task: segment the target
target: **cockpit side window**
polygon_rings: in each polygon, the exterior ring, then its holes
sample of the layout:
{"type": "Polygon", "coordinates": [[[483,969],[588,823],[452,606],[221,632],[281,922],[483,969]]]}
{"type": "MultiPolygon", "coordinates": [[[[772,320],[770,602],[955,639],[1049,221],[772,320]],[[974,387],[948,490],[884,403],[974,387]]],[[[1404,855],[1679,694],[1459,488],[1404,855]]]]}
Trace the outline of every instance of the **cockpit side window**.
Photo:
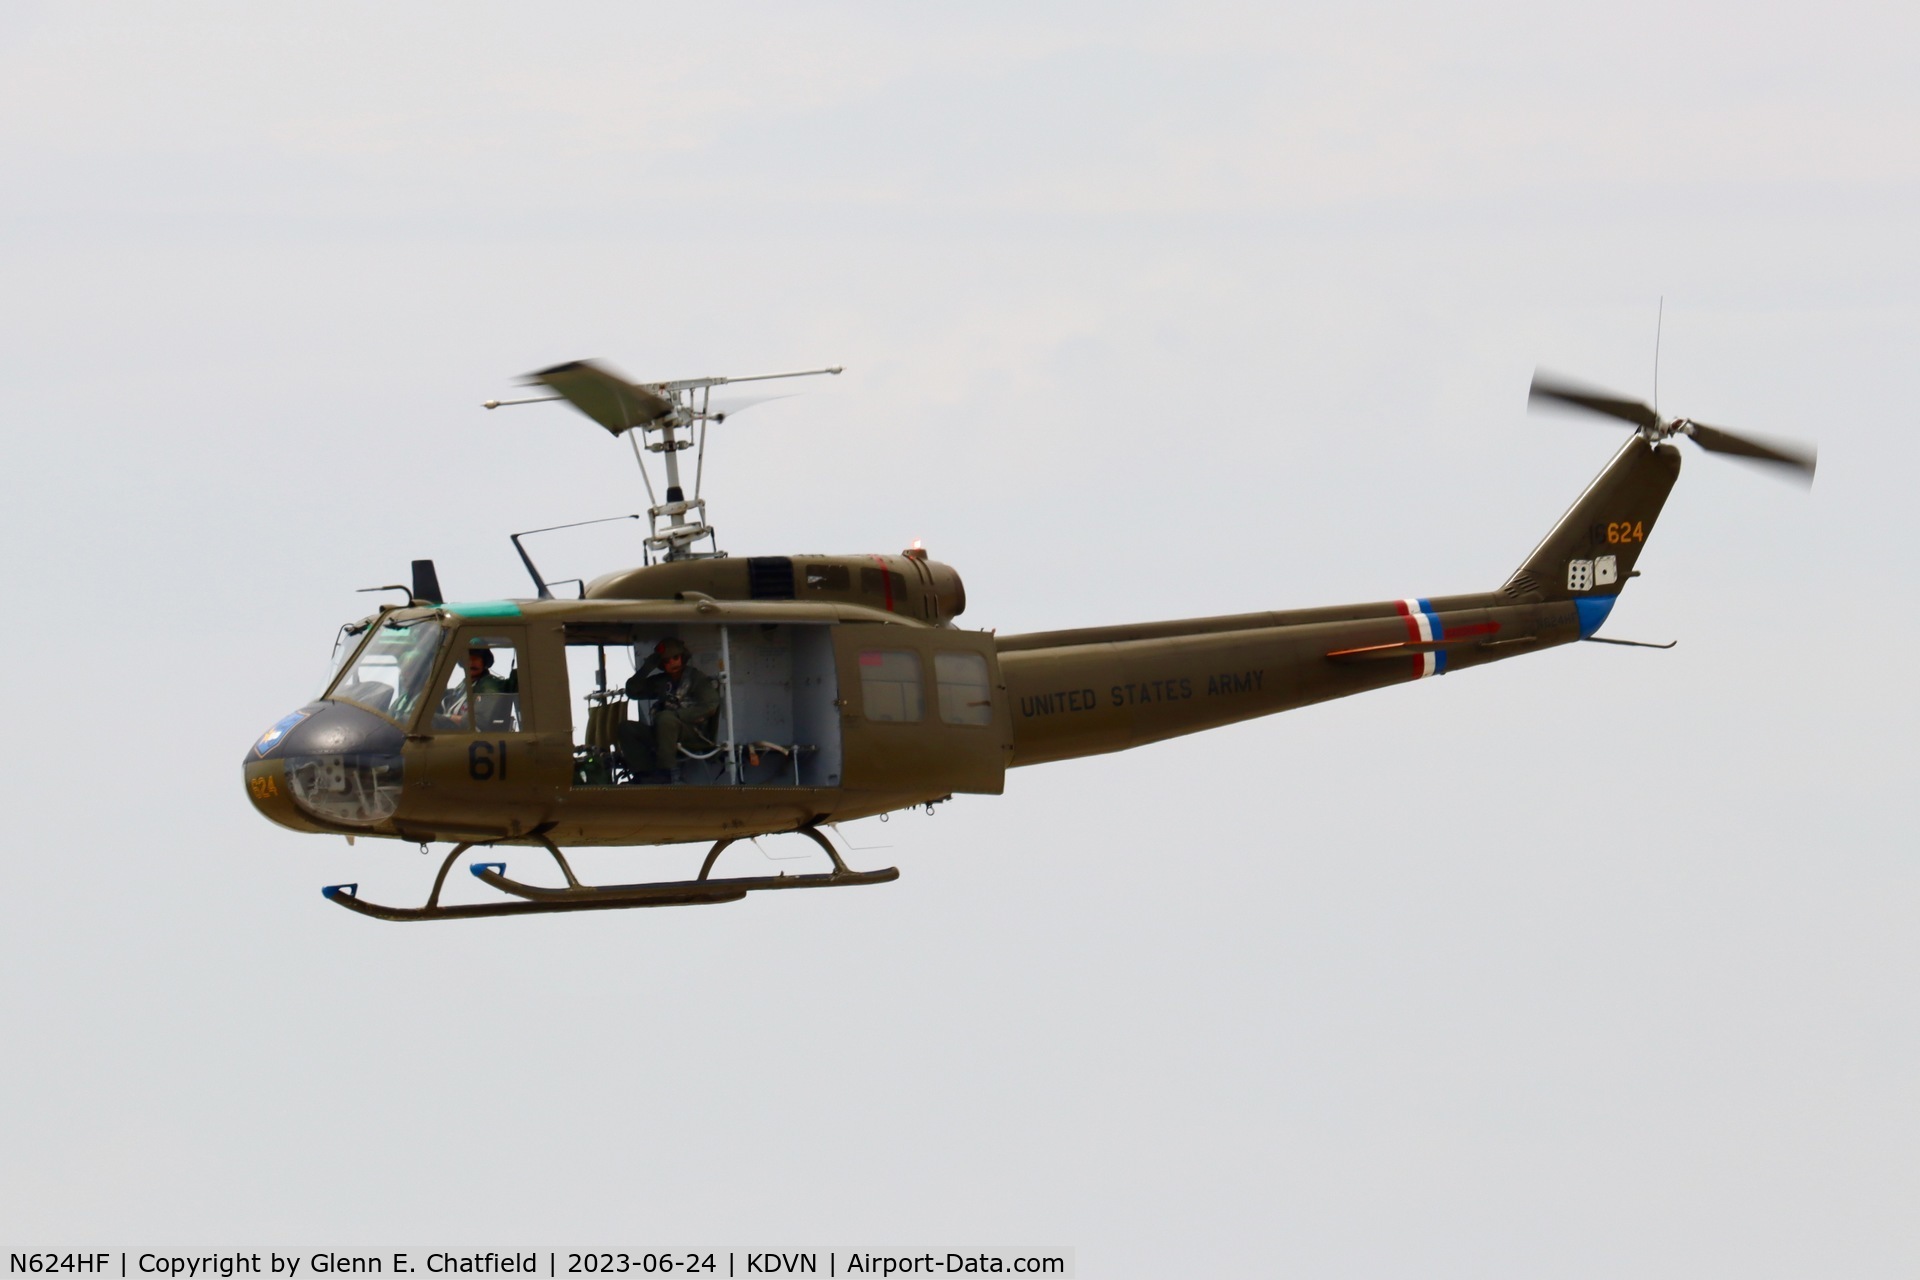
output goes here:
{"type": "Polygon", "coordinates": [[[354,703],[406,726],[418,709],[445,631],[433,617],[403,622],[389,620],[375,626],[374,633],[347,662],[325,696],[354,703]]]}
{"type": "Polygon", "coordinates": [[[519,732],[523,729],[516,643],[511,636],[467,634],[457,641],[447,680],[435,705],[432,726],[435,731],[519,732]]]}

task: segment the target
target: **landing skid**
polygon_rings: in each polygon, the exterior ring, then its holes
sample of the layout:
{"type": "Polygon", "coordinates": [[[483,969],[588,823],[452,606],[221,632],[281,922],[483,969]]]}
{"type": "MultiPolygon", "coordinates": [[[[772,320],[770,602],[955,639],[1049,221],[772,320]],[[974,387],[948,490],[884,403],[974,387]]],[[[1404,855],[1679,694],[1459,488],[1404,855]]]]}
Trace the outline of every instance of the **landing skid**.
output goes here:
{"type": "Polygon", "coordinates": [[[567,882],[565,889],[534,886],[505,877],[506,863],[475,863],[470,872],[484,883],[522,900],[518,901],[440,906],[439,899],[447,874],[456,860],[475,845],[463,842],[454,848],[441,865],[426,905],[418,908],[391,907],[359,898],[357,883],[324,887],[325,898],[350,910],[381,919],[399,921],[473,918],[572,911],[696,905],[737,901],[752,892],[777,889],[828,888],[883,883],[899,878],[896,867],[860,873],[848,868],[827,838],[811,825],[797,830],[820,845],[834,863],[830,873],[710,879],[710,873],[720,855],[736,838],[719,839],[709,851],[696,880],[602,886],[581,885],[559,848],[543,836],[539,841],[554,858],[567,882]]]}

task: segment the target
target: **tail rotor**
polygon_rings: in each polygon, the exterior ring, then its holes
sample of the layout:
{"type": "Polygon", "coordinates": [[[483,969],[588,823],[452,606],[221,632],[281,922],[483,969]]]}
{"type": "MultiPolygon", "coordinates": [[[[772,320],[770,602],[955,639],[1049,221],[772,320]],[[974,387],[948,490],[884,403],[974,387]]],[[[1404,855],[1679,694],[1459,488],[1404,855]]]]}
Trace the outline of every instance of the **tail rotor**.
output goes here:
{"type": "Polygon", "coordinates": [[[1529,390],[1529,406],[1539,403],[1568,407],[1630,423],[1648,442],[1658,442],[1677,435],[1684,436],[1706,451],[1734,456],[1782,469],[1782,474],[1810,486],[1816,470],[1817,449],[1797,442],[1776,440],[1705,425],[1688,418],[1664,418],[1650,405],[1587,388],[1536,371],[1529,390]]]}

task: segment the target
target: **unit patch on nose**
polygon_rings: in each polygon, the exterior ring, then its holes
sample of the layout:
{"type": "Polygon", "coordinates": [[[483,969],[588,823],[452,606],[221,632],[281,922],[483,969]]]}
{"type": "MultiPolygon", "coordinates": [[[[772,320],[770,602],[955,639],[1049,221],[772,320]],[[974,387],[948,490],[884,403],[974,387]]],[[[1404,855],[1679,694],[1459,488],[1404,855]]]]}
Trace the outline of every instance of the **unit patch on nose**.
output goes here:
{"type": "Polygon", "coordinates": [[[310,715],[310,711],[300,710],[289,714],[277,722],[261,736],[254,749],[256,754],[263,757],[282,741],[291,730],[310,715]]]}

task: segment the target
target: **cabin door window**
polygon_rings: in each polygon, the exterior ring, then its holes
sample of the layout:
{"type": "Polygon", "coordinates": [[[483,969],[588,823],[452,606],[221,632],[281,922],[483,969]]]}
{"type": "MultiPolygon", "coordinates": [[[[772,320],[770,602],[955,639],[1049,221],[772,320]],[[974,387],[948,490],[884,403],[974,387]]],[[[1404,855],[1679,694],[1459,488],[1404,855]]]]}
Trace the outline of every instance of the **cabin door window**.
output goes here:
{"type": "Polygon", "coordinates": [[[937,650],[934,657],[940,716],[944,723],[956,725],[984,726],[993,724],[993,707],[987,662],[980,653],[937,650]]]}
{"type": "Polygon", "coordinates": [[[919,654],[910,650],[884,650],[870,649],[859,652],[859,663],[864,711],[867,719],[878,722],[918,722],[924,719],[924,695],[919,654]]]}

